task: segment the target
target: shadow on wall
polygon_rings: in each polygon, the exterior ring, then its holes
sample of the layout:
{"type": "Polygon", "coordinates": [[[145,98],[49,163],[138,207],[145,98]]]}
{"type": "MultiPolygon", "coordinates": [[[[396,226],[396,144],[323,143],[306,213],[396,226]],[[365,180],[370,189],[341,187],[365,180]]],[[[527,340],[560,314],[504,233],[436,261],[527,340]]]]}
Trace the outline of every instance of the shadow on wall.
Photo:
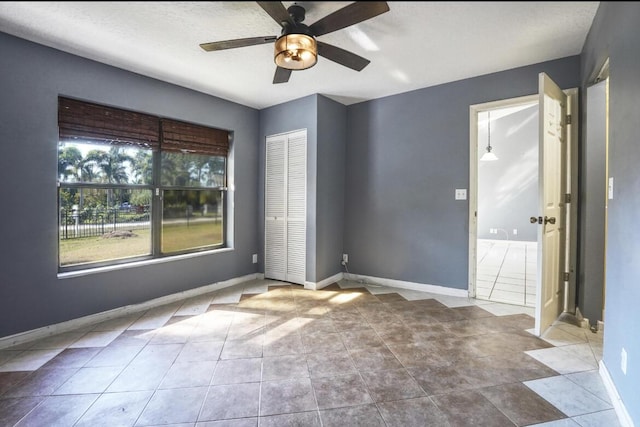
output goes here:
{"type": "Polygon", "coordinates": [[[530,224],[529,218],[538,213],[538,104],[534,103],[524,107],[500,109],[491,111],[490,135],[488,134],[487,113],[481,113],[479,117],[478,140],[478,153],[484,152],[489,136],[493,152],[499,160],[488,162],[480,161],[478,169],[478,238],[500,240],[537,241],[537,229],[530,224]]]}

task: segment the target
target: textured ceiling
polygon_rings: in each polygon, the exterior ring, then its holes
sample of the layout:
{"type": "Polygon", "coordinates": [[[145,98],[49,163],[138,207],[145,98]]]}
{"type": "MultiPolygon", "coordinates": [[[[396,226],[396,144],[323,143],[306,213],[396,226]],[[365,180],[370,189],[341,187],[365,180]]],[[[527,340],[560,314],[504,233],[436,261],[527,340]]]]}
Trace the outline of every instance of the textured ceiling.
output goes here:
{"type": "MultiPolygon", "coordinates": [[[[200,43],[248,37],[279,35],[280,26],[254,2],[149,2],[0,2],[0,31],[54,48],[256,108],[263,108],[317,93],[325,95],[346,105],[444,83],[578,54],[581,50],[599,3],[593,2],[389,2],[390,11],[359,24],[319,37],[320,41],[344,48],[372,61],[363,71],[357,72],[320,57],[317,64],[308,70],[294,71],[288,83],[274,85],[273,43],[214,52],[205,52],[199,47],[200,43]]],[[[304,23],[308,25],[352,2],[297,2],[308,10],[304,23]]],[[[294,2],[283,2],[286,8],[294,2]]]]}

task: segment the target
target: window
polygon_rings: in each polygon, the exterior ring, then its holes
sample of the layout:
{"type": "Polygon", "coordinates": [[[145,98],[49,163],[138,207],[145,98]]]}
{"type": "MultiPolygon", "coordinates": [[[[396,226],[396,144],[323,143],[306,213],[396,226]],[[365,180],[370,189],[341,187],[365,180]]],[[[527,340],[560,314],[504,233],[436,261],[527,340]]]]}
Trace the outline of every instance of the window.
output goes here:
{"type": "Polygon", "coordinates": [[[59,270],[67,271],[225,247],[225,208],[229,135],[226,131],[60,97],[59,102],[58,188],[59,212],[59,270]]]}

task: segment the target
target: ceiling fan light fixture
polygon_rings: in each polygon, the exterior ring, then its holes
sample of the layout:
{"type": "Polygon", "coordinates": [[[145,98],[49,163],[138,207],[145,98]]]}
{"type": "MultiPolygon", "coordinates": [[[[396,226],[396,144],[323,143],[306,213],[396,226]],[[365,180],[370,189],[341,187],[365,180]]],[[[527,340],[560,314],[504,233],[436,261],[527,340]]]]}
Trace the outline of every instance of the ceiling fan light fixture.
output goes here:
{"type": "Polygon", "coordinates": [[[296,33],[291,33],[280,36],[276,41],[274,48],[274,60],[277,66],[283,68],[293,70],[303,70],[311,67],[315,65],[317,61],[317,44],[315,38],[309,35],[296,33]]]}

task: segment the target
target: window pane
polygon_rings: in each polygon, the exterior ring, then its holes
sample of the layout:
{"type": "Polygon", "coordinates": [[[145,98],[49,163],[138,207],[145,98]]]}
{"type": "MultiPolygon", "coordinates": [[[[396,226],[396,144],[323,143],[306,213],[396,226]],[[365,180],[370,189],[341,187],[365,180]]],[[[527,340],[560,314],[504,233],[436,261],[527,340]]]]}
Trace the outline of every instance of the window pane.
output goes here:
{"type": "Polygon", "coordinates": [[[219,246],[223,244],[223,202],[222,191],[218,190],[165,190],[163,194],[162,253],[182,252],[191,249],[205,248],[212,246],[219,246]]]}
{"type": "Polygon", "coordinates": [[[167,186],[190,187],[211,187],[216,188],[225,186],[224,175],[225,177],[225,157],[201,155],[184,153],[163,152],[161,157],[162,167],[162,185],[167,186]]]}
{"type": "Polygon", "coordinates": [[[117,189],[72,187],[59,189],[59,239],[60,267],[91,263],[96,263],[125,258],[149,255],[151,251],[150,210],[152,191],[144,189],[117,189]]]}
{"type": "Polygon", "coordinates": [[[89,183],[143,184],[150,184],[152,180],[152,151],[128,146],[107,145],[83,143],[59,143],[58,150],[58,174],[61,182],[70,183],[78,182],[89,183]]]}

